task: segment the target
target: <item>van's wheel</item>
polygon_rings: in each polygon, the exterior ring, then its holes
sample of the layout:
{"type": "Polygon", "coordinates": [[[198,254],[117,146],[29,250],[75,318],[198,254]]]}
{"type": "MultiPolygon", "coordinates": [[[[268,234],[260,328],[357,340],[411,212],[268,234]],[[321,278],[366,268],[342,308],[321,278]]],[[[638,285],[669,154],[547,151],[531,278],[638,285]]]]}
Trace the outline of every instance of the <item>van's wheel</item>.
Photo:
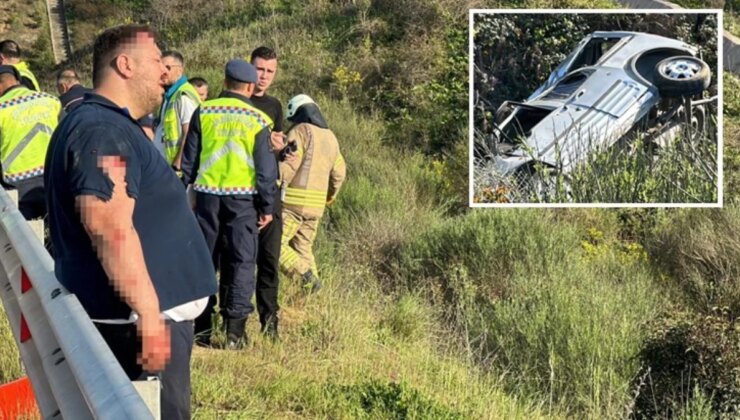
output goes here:
{"type": "Polygon", "coordinates": [[[697,95],[707,89],[710,83],[711,77],[711,73],[708,64],[702,60],[691,56],[673,56],[660,61],[656,66],[654,70],[654,82],[658,89],[661,96],[669,98],[689,96],[697,95]]]}

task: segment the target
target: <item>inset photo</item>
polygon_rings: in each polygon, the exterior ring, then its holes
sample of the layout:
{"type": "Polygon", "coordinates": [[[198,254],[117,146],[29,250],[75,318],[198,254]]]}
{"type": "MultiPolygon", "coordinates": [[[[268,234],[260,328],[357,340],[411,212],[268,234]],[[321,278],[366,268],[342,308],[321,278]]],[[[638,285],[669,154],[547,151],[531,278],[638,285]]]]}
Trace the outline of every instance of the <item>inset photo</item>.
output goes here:
{"type": "Polygon", "coordinates": [[[720,10],[634,10],[470,10],[470,198],[472,207],[722,207],[722,54],[719,39],[722,15],[720,10]]]}

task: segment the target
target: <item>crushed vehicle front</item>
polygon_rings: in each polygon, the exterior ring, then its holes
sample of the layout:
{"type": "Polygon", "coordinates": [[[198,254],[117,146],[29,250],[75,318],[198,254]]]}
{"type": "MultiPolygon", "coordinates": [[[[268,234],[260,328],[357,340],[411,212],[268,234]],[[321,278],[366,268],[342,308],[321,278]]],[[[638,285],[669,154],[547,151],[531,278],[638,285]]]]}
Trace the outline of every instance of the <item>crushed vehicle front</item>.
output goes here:
{"type": "Polygon", "coordinates": [[[591,152],[611,146],[626,133],[660,101],[659,91],[651,81],[652,68],[657,60],[670,54],[696,55],[697,49],[679,41],[655,35],[631,32],[596,32],[583,39],[568,57],[552,73],[546,82],[523,102],[505,101],[495,114],[493,151],[495,156],[495,167],[500,174],[509,175],[536,162],[555,168],[562,173],[567,173],[591,152]]]}

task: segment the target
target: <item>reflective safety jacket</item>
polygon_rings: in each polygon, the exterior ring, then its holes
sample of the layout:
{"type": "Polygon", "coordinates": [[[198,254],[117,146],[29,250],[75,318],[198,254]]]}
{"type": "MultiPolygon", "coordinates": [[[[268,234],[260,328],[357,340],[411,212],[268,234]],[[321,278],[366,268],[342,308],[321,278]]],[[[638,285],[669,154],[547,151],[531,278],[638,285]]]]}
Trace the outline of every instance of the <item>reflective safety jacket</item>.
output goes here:
{"type": "Polygon", "coordinates": [[[229,97],[222,97],[204,102],[201,106],[199,112],[201,139],[201,150],[196,178],[193,184],[193,189],[199,192],[218,195],[257,195],[257,176],[254,159],[254,153],[256,137],[263,129],[272,127],[273,123],[268,116],[256,108],[238,99],[229,97]]]}
{"type": "Polygon", "coordinates": [[[26,62],[22,61],[13,65],[19,72],[22,78],[26,78],[31,81],[35,91],[40,91],[39,83],[38,82],[34,75],[30,70],[26,62]]]}
{"type": "Polygon", "coordinates": [[[307,217],[321,217],[327,203],[331,203],[336,197],[346,176],[346,167],[344,159],[340,152],[337,139],[331,130],[322,128],[308,123],[302,123],[292,127],[288,133],[288,142],[296,141],[298,159],[292,163],[282,162],[279,167],[286,187],[285,191],[283,208],[307,217]]]}
{"type": "Polygon", "coordinates": [[[57,98],[42,92],[35,92],[21,85],[8,90],[0,99],[0,161],[2,165],[3,180],[11,185],[18,181],[38,176],[43,175],[44,165],[47,148],[53,131],[57,126],[61,105],[57,98]]]}
{"type": "Polygon", "coordinates": [[[164,115],[162,123],[163,125],[163,139],[165,156],[168,163],[173,164],[181,144],[180,140],[182,135],[182,124],[178,117],[175,104],[181,95],[185,95],[197,104],[201,103],[200,97],[195,89],[189,82],[185,82],[174,92],[165,105],[164,115]]]}

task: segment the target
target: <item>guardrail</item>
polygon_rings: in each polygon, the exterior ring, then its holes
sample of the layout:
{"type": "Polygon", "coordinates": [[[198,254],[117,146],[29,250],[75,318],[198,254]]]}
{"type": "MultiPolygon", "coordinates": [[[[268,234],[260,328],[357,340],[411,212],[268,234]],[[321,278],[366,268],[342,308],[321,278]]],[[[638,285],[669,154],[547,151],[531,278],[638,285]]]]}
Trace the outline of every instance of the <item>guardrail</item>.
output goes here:
{"type": "Polygon", "coordinates": [[[19,211],[7,192],[0,188],[0,294],[37,401],[42,417],[46,419],[153,419],[153,415],[123,370],[75,296],[64,289],[54,276],[54,262],[19,211]]]}

